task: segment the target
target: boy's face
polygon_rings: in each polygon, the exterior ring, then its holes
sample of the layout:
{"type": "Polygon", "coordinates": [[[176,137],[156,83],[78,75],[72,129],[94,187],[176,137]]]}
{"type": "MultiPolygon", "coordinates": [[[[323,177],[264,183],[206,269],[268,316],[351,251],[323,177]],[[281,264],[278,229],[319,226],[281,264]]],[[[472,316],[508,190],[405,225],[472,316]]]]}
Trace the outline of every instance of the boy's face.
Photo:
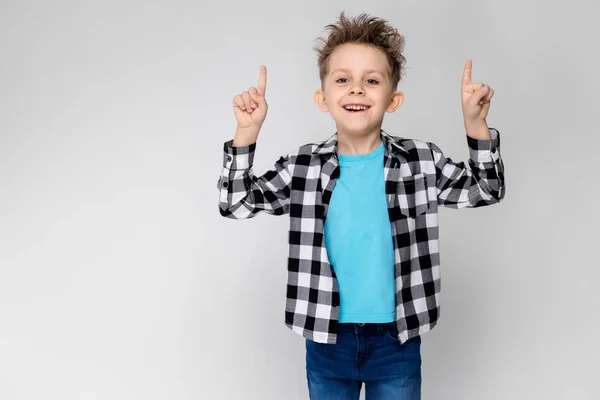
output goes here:
{"type": "Polygon", "coordinates": [[[328,75],[324,78],[323,88],[316,91],[314,100],[322,111],[329,112],[335,120],[338,132],[354,136],[363,136],[375,132],[379,133],[385,112],[393,112],[403,103],[403,93],[399,91],[393,91],[390,75],[390,69],[385,54],[380,50],[364,44],[348,43],[335,49],[329,59],[328,75]],[[358,104],[367,106],[367,110],[359,111],[347,111],[344,106],[358,104]]]}

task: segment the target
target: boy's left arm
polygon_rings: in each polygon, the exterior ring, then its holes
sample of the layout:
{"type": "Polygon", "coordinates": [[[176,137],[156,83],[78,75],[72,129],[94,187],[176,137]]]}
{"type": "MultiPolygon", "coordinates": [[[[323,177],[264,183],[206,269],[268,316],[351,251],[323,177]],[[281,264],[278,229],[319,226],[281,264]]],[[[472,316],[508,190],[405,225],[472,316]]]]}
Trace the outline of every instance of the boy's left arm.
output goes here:
{"type": "Polygon", "coordinates": [[[468,168],[464,162],[454,162],[451,158],[446,158],[438,146],[432,143],[427,143],[432,151],[435,164],[436,176],[437,196],[439,205],[456,208],[478,207],[498,203],[505,195],[504,167],[500,152],[500,133],[495,129],[490,127],[487,131],[492,139],[476,139],[467,134],[467,140],[470,155],[468,168]]]}
{"type": "Polygon", "coordinates": [[[436,145],[429,143],[433,156],[436,168],[436,182],[439,204],[454,208],[475,207],[490,205],[498,202],[505,196],[504,168],[500,152],[500,135],[496,129],[488,127],[486,120],[494,90],[483,83],[473,83],[471,77],[472,61],[468,58],[464,69],[461,88],[462,108],[470,155],[469,168],[462,162],[456,163],[445,157],[436,145]]]}

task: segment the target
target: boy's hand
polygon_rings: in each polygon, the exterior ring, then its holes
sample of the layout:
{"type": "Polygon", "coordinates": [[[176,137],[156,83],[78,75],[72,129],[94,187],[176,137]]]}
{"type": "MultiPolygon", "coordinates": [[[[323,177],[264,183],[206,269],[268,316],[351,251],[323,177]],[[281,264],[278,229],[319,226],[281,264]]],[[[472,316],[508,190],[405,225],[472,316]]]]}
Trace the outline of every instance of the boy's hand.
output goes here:
{"type": "Polygon", "coordinates": [[[249,142],[256,141],[258,134],[267,114],[268,106],[265,97],[267,73],[265,65],[261,65],[258,86],[257,88],[251,87],[246,91],[234,97],[233,102],[233,108],[237,123],[236,140],[238,135],[243,135],[243,142],[249,142]]]}
{"type": "Polygon", "coordinates": [[[488,135],[486,118],[489,111],[491,98],[494,96],[494,90],[483,83],[473,83],[471,78],[472,64],[472,60],[468,59],[466,62],[463,74],[461,90],[462,106],[465,127],[468,134],[486,131],[488,135]]]}

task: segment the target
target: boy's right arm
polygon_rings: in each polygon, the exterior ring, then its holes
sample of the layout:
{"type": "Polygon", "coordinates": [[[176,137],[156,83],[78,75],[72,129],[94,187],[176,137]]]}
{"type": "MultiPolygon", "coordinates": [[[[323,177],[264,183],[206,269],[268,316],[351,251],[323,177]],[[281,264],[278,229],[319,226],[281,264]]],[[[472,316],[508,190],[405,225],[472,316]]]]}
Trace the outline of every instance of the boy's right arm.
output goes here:
{"type": "Polygon", "coordinates": [[[219,196],[219,210],[222,216],[235,219],[251,218],[260,212],[276,215],[281,215],[289,212],[291,180],[292,176],[290,170],[290,156],[280,157],[273,169],[258,177],[253,174],[252,165],[256,146],[256,142],[247,146],[233,147],[233,140],[224,143],[224,153],[223,168],[218,182],[219,196]]]}
{"type": "Polygon", "coordinates": [[[261,211],[276,215],[280,215],[289,212],[289,202],[291,182],[290,163],[290,156],[281,157],[275,164],[275,168],[258,177],[253,174],[252,168],[258,134],[266,116],[268,108],[265,97],[267,75],[265,66],[261,66],[258,87],[250,87],[248,91],[234,97],[233,107],[237,123],[237,129],[234,139],[224,143],[224,151],[223,168],[217,186],[219,190],[219,209],[222,216],[235,219],[251,218],[261,211]]]}

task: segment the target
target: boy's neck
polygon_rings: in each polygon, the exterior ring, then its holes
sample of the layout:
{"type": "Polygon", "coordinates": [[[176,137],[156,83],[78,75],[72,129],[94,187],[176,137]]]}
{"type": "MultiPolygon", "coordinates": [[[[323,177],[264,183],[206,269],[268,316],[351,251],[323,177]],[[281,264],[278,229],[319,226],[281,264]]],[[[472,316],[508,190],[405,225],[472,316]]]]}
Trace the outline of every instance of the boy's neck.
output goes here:
{"type": "Polygon", "coordinates": [[[337,153],[343,155],[364,155],[377,149],[381,145],[382,141],[380,136],[381,128],[378,128],[366,134],[348,134],[338,130],[337,141],[337,153]]]}

